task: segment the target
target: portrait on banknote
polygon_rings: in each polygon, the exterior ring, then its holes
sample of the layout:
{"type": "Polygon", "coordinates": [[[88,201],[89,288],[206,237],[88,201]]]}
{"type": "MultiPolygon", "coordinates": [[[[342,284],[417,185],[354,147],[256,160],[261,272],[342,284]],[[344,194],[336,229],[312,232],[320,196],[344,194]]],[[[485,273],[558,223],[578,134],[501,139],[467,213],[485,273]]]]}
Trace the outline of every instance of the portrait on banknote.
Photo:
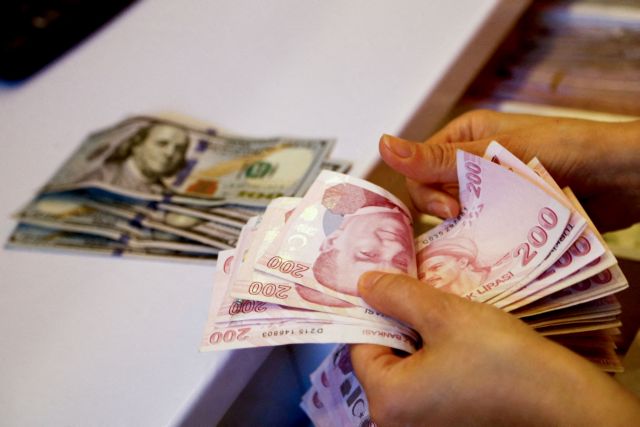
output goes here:
{"type": "Polygon", "coordinates": [[[252,206],[266,206],[274,197],[302,195],[313,180],[334,144],[333,140],[279,137],[269,138],[254,138],[220,134],[212,129],[196,129],[166,120],[147,117],[133,117],[105,130],[90,134],[44,187],[45,192],[54,192],[83,188],[98,188],[124,196],[147,200],[215,206],[225,203],[248,203],[252,206]]]}
{"type": "Polygon", "coordinates": [[[480,265],[478,261],[478,249],[473,240],[465,237],[456,236],[449,239],[437,240],[417,252],[418,272],[418,278],[428,284],[447,292],[462,295],[473,290],[482,284],[490,272],[490,267],[480,265]]]}
{"type": "MultiPolygon", "coordinates": [[[[413,252],[412,231],[410,221],[402,210],[388,199],[376,193],[349,183],[341,183],[325,189],[322,199],[322,205],[326,208],[323,221],[323,229],[325,236],[312,267],[313,275],[318,282],[325,287],[352,296],[358,296],[357,287],[358,279],[362,273],[372,270],[382,270],[407,274],[413,252]]],[[[336,298],[323,298],[324,294],[301,286],[297,286],[298,293],[307,300],[328,305],[336,304],[336,298]]],[[[345,302],[345,306],[352,305],[345,302]]]]}
{"type": "Polygon", "coordinates": [[[87,175],[80,178],[81,181],[96,181],[126,188],[137,191],[151,193],[162,193],[165,189],[162,179],[175,175],[185,165],[185,156],[189,143],[188,131],[175,125],[168,125],[160,123],[150,123],[139,129],[132,135],[119,144],[113,152],[105,159],[104,163],[87,175]]]}

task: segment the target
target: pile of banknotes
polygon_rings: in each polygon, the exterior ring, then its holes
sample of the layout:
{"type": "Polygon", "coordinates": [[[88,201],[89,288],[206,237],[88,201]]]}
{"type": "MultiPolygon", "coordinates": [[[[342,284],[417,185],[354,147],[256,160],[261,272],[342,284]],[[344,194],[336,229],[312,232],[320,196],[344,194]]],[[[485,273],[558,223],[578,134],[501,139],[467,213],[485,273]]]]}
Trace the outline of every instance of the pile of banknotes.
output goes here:
{"type": "MultiPolygon", "coordinates": [[[[421,338],[409,327],[372,309],[358,296],[357,280],[364,271],[379,270],[413,276],[430,286],[503,309],[522,319],[540,333],[570,348],[607,371],[619,371],[622,367],[615,351],[620,325],[620,306],[614,295],[628,286],[616,260],[570,190],[560,188],[536,158],[525,164],[496,142],[492,142],[482,158],[459,150],[457,160],[461,214],[414,238],[411,216],[406,206],[391,193],[368,182],[336,172],[322,171],[303,198],[290,197],[274,199],[262,215],[252,218],[243,228],[236,248],[220,252],[210,310],[201,345],[203,351],[303,343],[375,343],[410,353],[422,346],[421,338]]],[[[319,383],[312,378],[315,390],[306,395],[303,407],[314,417],[322,417],[318,402],[328,406],[328,399],[339,400],[340,388],[322,392],[319,383]]],[[[357,380],[351,375],[349,387],[357,387],[357,380]]]]}
{"type": "Polygon", "coordinates": [[[70,251],[86,251],[119,256],[208,261],[217,259],[219,251],[235,247],[242,227],[248,219],[260,213],[272,199],[284,196],[302,196],[322,168],[343,172],[349,170],[350,162],[327,159],[335,141],[322,139],[271,138],[258,139],[225,134],[209,128],[198,129],[175,122],[149,117],[133,117],[104,130],[91,134],[59,169],[36,197],[16,215],[19,224],[9,239],[8,246],[70,251]]]}
{"type": "Polygon", "coordinates": [[[640,41],[640,4],[636,1],[543,1],[535,2],[520,22],[512,37],[496,55],[494,70],[487,70],[470,90],[470,95],[475,98],[505,99],[636,116],[640,116],[640,85],[637,77],[640,69],[637,52],[640,41]]]}
{"type": "Polygon", "coordinates": [[[340,344],[328,355],[320,365],[310,376],[312,386],[302,397],[300,406],[312,421],[315,426],[344,426],[375,427],[376,425],[371,418],[367,398],[354,373],[350,358],[348,345],[340,344]]]}

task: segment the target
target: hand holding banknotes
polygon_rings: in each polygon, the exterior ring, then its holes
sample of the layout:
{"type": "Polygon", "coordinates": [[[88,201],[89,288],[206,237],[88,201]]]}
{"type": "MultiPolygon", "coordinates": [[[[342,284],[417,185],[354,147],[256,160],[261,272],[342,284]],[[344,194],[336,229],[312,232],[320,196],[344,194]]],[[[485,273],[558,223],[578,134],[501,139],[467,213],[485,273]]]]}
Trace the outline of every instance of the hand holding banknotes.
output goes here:
{"type": "Polygon", "coordinates": [[[424,340],[424,347],[409,357],[398,357],[390,348],[372,345],[353,345],[351,352],[353,366],[367,396],[372,419],[380,426],[399,425],[451,426],[456,425],[632,425],[640,414],[640,407],[636,398],[583,358],[541,336],[521,321],[487,304],[476,303],[436,289],[408,276],[370,272],[361,276],[359,294],[374,308],[404,322],[417,330],[424,340]]]}
{"type": "Polygon", "coordinates": [[[573,119],[502,113],[492,111],[478,110],[461,115],[423,143],[416,143],[385,135],[381,140],[380,147],[381,157],[393,168],[408,178],[407,185],[415,205],[421,211],[443,217],[454,217],[459,211],[457,193],[456,150],[461,149],[481,156],[492,140],[496,140],[526,163],[535,155],[562,187],[569,186],[574,190],[600,231],[605,231],[628,227],[640,216],[640,121],[625,123],[608,123],[573,119]]]}
{"type": "MultiPolygon", "coordinates": [[[[630,425],[640,414],[640,405],[637,399],[582,358],[537,334],[522,322],[488,304],[479,304],[442,291],[403,275],[368,273],[361,277],[359,294],[372,308],[405,322],[419,332],[426,344],[421,350],[406,358],[398,357],[388,348],[372,345],[352,345],[353,367],[368,397],[372,419],[381,425],[562,425],[630,425]]],[[[640,122],[609,124],[577,120],[505,114],[487,111],[475,111],[457,118],[424,143],[414,143],[386,135],[381,139],[380,152],[386,163],[406,177],[412,199],[419,210],[449,219],[459,214],[456,150],[460,149],[481,155],[495,138],[525,162],[536,156],[562,186],[572,186],[597,224],[604,229],[619,228],[640,220],[640,122]]]]}

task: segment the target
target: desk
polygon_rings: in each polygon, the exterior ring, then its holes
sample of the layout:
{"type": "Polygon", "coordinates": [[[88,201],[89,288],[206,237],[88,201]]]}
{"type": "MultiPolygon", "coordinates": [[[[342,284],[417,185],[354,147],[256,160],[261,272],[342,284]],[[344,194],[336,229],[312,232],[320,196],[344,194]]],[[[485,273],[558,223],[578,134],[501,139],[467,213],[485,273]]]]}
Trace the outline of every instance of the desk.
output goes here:
{"type": "MultiPolygon", "coordinates": [[[[2,136],[0,238],[5,242],[14,224],[9,215],[26,203],[89,132],[112,124],[131,114],[155,114],[175,118],[184,115],[233,131],[258,136],[285,134],[304,137],[335,137],[339,140],[332,156],[354,160],[354,175],[364,176],[377,161],[377,141],[381,133],[424,132],[445,113],[525,5],[526,1],[468,0],[452,2],[414,1],[294,1],[245,2],[148,0],[137,3],[122,16],[24,85],[0,89],[0,132],[2,136]]],[[[2,250],[0,257],[0,416],[4,425],[176,425],[187,416],[206,390],[219,390],[203,423],[214,425],[269,353],[269,349],[200,354],[197,350],[208,307],[214,267],[152,261],[118,260],[81,255],[2,250]]]]}

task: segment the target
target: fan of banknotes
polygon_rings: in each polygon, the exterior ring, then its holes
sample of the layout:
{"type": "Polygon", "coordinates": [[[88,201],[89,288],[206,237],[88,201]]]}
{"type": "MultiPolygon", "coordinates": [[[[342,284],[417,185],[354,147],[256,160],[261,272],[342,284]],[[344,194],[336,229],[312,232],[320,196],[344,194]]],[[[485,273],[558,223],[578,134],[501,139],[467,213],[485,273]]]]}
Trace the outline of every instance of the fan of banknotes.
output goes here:
{"type": "Polygon", "coordinates": [[[285,138],[255,139],[224,134],[212,129],[197,129],[174,122],[148,117],[132,117],[110,128],[90,135],[60,168],[35,199],[17,214],[19,224],[9,239],[8,247],[31,247],[70,251],[88,251],[120,256],[153,257],[208,261],[215,260],[220,250],[229,249],[236,245],[241,229],[248,219],[260,213],[272,199],[283,196],[302,196],[322,168],[346,173],[350,166],[350,162],[328,159],[334,140],[285,138]]]}
{"type": "MultiPolygon", "coordinates": [[[[410,353],[421,347],[421,339],[412,329],[372,309],[357,294],[357,280],[364,271],[377,270],[408,274],[431,286],[480,302],[492,304],[522,319],[538,332],[579,353],[608,372],[622,370],[615,349],[620,325],[620,306],[614,295],[628,286],[616,260],[570,190],[560,188],[536,158],[526,165],[496,142],[492,142],[483,158],[463,151],[457,153],[461,214],[414,238],[410,212],[392,193],[363,180],[332,171],[322,171],[303,198],[290,197],[273,199],[262,215],[251,218],[242,230],[236,248],[220,252],[209,315],[201,345],[202,351],[302,343],[377,343],[410,353]]],[[[364,422],[366,399],[349,367],[343,346],[338,348],[312,376],[313,388],[305,395],[302,406],[317,425],[343,425],[333,418],[344,409],[363,414],[356,422],[364,422]],[[362,400],[360,409],[349,408],[362,400]]]]}

